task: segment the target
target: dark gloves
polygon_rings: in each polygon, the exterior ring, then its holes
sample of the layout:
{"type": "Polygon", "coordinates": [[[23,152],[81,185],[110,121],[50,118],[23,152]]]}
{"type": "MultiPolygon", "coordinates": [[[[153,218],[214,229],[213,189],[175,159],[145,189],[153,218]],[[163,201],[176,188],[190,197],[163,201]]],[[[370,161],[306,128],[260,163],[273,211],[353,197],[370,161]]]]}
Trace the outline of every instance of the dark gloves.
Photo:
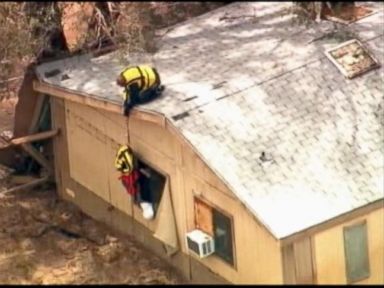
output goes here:
{"type": "Polygon", "coordinates": [[[130,101],[125,100],[124,103],[124,116],[128,117],[131,109],[133,106],[130,101]]]}

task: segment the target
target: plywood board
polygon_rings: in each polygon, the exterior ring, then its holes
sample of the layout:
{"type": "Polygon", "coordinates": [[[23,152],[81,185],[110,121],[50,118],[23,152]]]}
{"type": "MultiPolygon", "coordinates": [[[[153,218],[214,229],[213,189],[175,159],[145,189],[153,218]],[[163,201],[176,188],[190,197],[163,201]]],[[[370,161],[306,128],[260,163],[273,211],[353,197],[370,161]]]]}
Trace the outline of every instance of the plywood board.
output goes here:
{"type": "Polygon", "coordinates": [[[176,169],[172,179],[170,179],[171,183],[171,192],[173,204],[174,210],[175,208],[176,225],[178,232],[178,236],[180,240],[179,244],[182,251],[185,253],[187,252],[187,249],[185,241],[181,241],[185,236],[187,232],[187,212],[185,208],[185,199],[184,180],[184,176],[179,166],[174,166],[176,169]]]}
{"type": "MultiPolygon", "coordinates": [[[[170,191],[176,219],[176,224],[178,236],[178,239],[183,239],[185,237],[186,229],[186,214],[185,207],[184,186],[183,179],[184,175],[179,165],[162,151],[159,150],[161,146],[157,145],[158,141],[153,140],[152,142],[143,140],[142,136],[132,133],[130,136],[131,144],[130,142],[132,148],[139,157],[149,165],[164,175],[169,176],[170,182],[170,191]]],[[[133,213],[136,220],[147,227],[151,231],[155,231],[158,219],[156,219],[149,221],[143,219],[141,209],[134,205],[133,209],[133,213]]],[[[175,146],[174,157],[180,158],[180,145],[175,141],[175,146]]],[[[187,251],[184,241],[180,241],[181,250],[185,252],[187,251]]],[[[162,129],[161,126],[152,126],[155,124],[151,124],[153,129],[162,129]]],[[[141,133],[142,134],[147,134],[147,130],[142,130],[141,133]]]]}
{"type": "Polygon", "coordinates": [[[178,236],[174,208],[171,197],[169,186],[169,179],[166,180],[162,197],[156,216],[158,220],[155,229],[154,237],[162,241],[165,245],[165,249],[168,255],[172,255],[179,250],[179,243],[182,241],[179,241],[178,236]]]}
{"type": "Polygon", "coordinates": [[[265,228],[257,224],[241,204],[222,192],[214,188],[201,179],[184,175],[187,218],[187,231],[191,231],[195,228],[194,219],[194,196],[199,197],[211,206],[232,217],[233,243],[234,258],[235,266],[231,266],[216,256],[211,256],[201,259],[194,258],[215,273],[216,273],[228,281],[240,284],[282,284],[283,282],[281,251],[279,244],[268,232],[265,228]]]}
{"type": "Polygon", "coordinates": [[[234,199],[237,199],[234,195],[211,170],[200,158],[187,144],[183,143],[181,152],[183,168],[188,175],[193,175],[198,178],[206,182],[214,188],[221,192],[226,194],[234,199]]]}
{"type": "Polygon", "coordinates": [[[365,215],[357,217],[354,219],[320,232],[314,235],[314,241],[316,257],[316,264],[317,284],[347,284],[344,247],[343,228],[367,220],[368,245],[370,268],[370,276],[366,279],[353,284],[384,284],[384,249],[383,245],[384,241],[384,208],[381,208],[370,212],[365,215]]]}
{"type": "Polygon", "coordinates": [[[191,268],[191,274],[192,278],[191,280],[192,284],[203,285],[231,285],[231,283],[226,281],[217,274],[212,272],[210,269],[201,264],[198,260],[193,259],[192,258],[190,262],[191,268]]]}
{"type": "Polygon", "coordinates": [[[296,284],[313,284],[314,280],[313,276],[312,257],[311,239],[308,237],[307,237],[295,242],[293,245],[295,264],[296,284]]]}
{"type": "Polygon", "coordinates": [[[195,197],[194,200],[194,206],[195,212],[194,210],[195,220],[195,226],[196,228],[201,230],[212,236],[214,236],[213,222],[212,215],[212,208],[208,205],[202,201],[195,197]]]}
{"type": "Polygon", "coordinates": [[[106,151],[107,140],[103,123],[103,118],[98,114],[88,109],[83,109],[77,104],[68,102],[66,109],[66,117],[69,160],[70,176],[89,190],[92,191],[105,200],[110,202],[110,197],[108,181],[108,172],[106,162],[106,151]]]}
{"type": "Polygon", "coordinates": [[[67,137],[66,121],[65,112],[65,103],[63,100],[50,97],[51,110],[52,128],[55,129],[60,129],[60,133],[53,140],[54,154],[55,176],[56,183],[59,194],[65,199],[67,199],[65,190],[66,184],[69,179],[69,165],[68,160],[67,137]]]}
{"type": "Polygon", "coordinates": [[[29,134],[29,129],[34,116],[35,108],[38,98],[39,93],[33,89],[33,82],[36,78],[33,65],[30,65],[24,75],[24,79],[18,92],[18,101],[15,109],[14,132],[14,137],[20,137],[29,134]]]}
{"type": "MultiPolygon", "coordinates": [[[[147,144],[140,139],[136,137],[131,137],[131,146],[139,158],[154,169],[165,176],[168,176],[170,180],[170,190],[173,191],[173,187],[177,184],[175,184],[176,179],[175,172],[175,166],[173,162],[163,154],[159,153],[156,149],[152,149],[152,147],[147,144]]],[[[133,213],[135,220],[136,220],[150,230],[155,231],[157,224],[158,219],[156,218],[152,220],[147,220],[143,218],[141,208],[136,205],[133,205],[133,213]]]]}
{"type": "MultiPolygon", "coordinates": [[[[158,145],[157,138],[163,135],[161,131],[154,132],[159,128],[154,127],[144,130],[147,125],[140,125],[141,129],[137,129],[135,133],[131,133],[132,146],[149,164],[153,164],[154,168],[169,175],[172,199],[175,209],[177,231],[180,240],[184,237],[187,230],[194,228],[194,203],[193,199],[195,195],[203,196],[207,201],[216,205],[227,214],[232,215],[233,219],[233,234],[236,267],[232,267],[216,257],[197,260],[214,272],[221,275],[229,281],[240,283],[282,283],[282,270],[280,248],[277,242],[267,232],[264,228],[259,226],[239,202],[205,165],[201,160],[186,147],[182,149],[178,141],[173,137],[158,145]],[[142,136],[143,132],[151,131],[155,133],[148,136],[142,136]],[[261,265],[256,267],[254,263],[256,258],[261,265]],[[196,162],[191,165],[188,156],[196,162]],[[168,152],[164,152],[163,146],[167,146],[168,152]],[[185,151],[189,151],[189,155],[183,155],[185,151]]],[[[118,187],[112,188],[119,183],[113,181],[115,176],[110,168],[111,162],[108,158],[113,158],[115,145],[124,140],[122,131],[115,122],[125,122],[118,119],[109,122],[108,118],[120,118],[111,112],[107,119],[97,120],[100,126],[98,130],[104,129],[104,133],[92,136],[92,142],[101,142],[99,154],[105,155],[104,164],[105,172],[98,175],[108,175],[105,180],[107,188],[111,191],[111,203],[116,207],[120,201],[117,196],[115,202],[114,198],[117,194],[118,187]]],[[[75,201],[80,201],[82,206],[93,205],[85,194],[78,192],[83,190],[75,185],[70,187],[75,193],[75,201]]],[[[109,215],[105,207],[95,203],[100,211],[94,209],[84,208],[91,213],[98,214],[100,219],[109,215]]],[[[97,117],[89,111],[82,112],[77,106],[74,110],[79,113],[78,117],[97,117]]],[[[132,214],[136,221],[140,222],[141,210],[135,206],[132,214]]],[[[142,224],[153,232],[154,222],[142,224]]],[[[184,241],[180,241],[182,250],[187,252],[184,241]]],[[[119,212],[124,209],[128,204],[118,208],[119,212]]],[[[78,121],[70,117],[69,121],[78,121]]],[[[84,150],[86,145],[79,147],[84,150]]],[[[92,193],[98,192],[91,188],[92,193]]],[[[96,122],[89,124],[94,126],[96,122]]]]}
{"type": "Polygon", "coordinates": [[[128,138],[128,129],[127,118],[119,114],[114,113],[100,110],[102,112],[103,120],[103,124],[105,127],[105,132],[107,137],[111,140],[119,144],[127,144],[128,138]]]}
{"type": "Polygon", "coordinates": [[[282,248],[282,253],[284,280],[284,284],[296,284],[295,260],[293,248],[293,244],[290,244],[282,248]]]}
{"type": "Polygon", "coordinates": [[[175,159],[176,151],[176,143],[174,137],[166,130],[162,126],[149,122],[142,121],[134,118],[129,120],[130,138],[132,139],[137,138],[148,145],[153,149],[173,160],[175,159]]]}

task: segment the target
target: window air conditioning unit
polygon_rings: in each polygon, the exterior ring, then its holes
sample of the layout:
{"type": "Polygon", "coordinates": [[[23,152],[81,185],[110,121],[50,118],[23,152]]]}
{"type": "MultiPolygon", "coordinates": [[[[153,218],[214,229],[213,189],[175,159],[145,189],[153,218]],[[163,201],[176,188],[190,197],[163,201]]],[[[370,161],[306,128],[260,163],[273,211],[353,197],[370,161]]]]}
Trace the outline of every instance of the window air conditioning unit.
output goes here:
{"type": "Polygon", "coordinates": [[[199,257],[202,258],[206,257],[213,253],[214,253],[214,240],[211,236],[200,230],[196,229],[186,234],[187,246],[189,250],[199,257]]]}

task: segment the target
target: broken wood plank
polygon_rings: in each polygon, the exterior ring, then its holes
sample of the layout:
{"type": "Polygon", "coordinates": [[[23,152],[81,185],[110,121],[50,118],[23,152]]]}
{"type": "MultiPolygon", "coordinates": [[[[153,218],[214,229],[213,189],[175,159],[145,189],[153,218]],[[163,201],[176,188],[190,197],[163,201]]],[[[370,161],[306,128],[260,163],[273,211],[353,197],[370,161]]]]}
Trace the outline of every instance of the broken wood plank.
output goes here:
{"type": "Polygon", "coordinates": [[[43,107],[44,101],[45,100],[47,96],[44,94],[39,93],[39,94],[37,97],[37,99],[35,107],[32,118],[30,124],[31,122],[28,132],[31,133],[35,133],[38,127],[37,126],[40,115],[43,107]]]}
{"type": "Polygon", "coordinates": [[[12,139],[7,145],[0,147],[0,151],[2,149],[9,148],[10,146],[14,146],[23,144],[36,141],[43,140],[56,136],[59,132],[59,129],[54,129],[56,130],[52,130],[34,134],[18,138],[12,139]]]}
{"type": "Polygon", "coordinates": [[[3,196],[7,194],[12,193],[17,191],[26,189],[31,188],[38,185],[45,183],[49,178],[50,177],[46,176],[45,177],[34,180],[28,183],[11,188],[3,192],[0,192],[0,195],[3,196]]]}
{"type": "Polygon", "coordinates": [[[26,184],[39,178],[34,176],[28,175],[11,175],[10,178],[10,182],[13,184],[21,185],[22,184],[26,184]]]}
{"type": "Polygon", "coordinates": [[[48,160],[35,148],[30,144],[28,143],[25,143],[21,144],[21,146],[28,154],[40,164],[47,170],[49,174],[53,174],[53,170],[48,160]]]}

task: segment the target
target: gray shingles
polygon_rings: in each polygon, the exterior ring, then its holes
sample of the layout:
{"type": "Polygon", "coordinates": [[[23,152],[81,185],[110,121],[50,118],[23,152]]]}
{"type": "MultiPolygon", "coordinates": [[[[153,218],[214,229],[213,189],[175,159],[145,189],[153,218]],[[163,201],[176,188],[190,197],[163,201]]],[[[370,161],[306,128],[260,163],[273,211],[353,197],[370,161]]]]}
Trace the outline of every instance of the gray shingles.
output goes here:
{"type": "MultiPolygon", "coordinates": [[[[378,104],[383,102],[383,67],[348,81],[323,54],[325,47],[338,44],[333,41],[324,40],[305,45],[308,40],[333,26],[326,21],[319,26],[315,24],[307,28],[290,24],[273,11],[287,7],[287,3],[246,2],[232,4],[182,24],[178,24],[162,41],[159,52],[154,55],[134,55],[129,59],[131,64],[146,61],[156,65],[167,88],[161,98],[141,107],[162,113],[175,125],[200,154],[205,162],[227,183],[244,204],[264,223],[277,238],[282,238],[383,197],[383,187],[380,183],[383,173],[383,135],[380,131],[383,127],[373,114],[378,104]],[[256,7],[258,21],[254,22],[240,18],[231,23],[218,20],[225,14],[234,15],[248,14],[256,7]],[[262,164],[259,157],[262,150],[272,154],[275,162],[269,165],[262,164]],[[190,115],[177,121],[172,121],[172,116],[186,112],[190,115]],[[221,88],[212,87],[223,79],[228,80],[221,88]],[[188,102],[183,99],[198,96],[188,102]]],[[[114,84],[115,75],[124,67],[112,53],[95,59],[83,56],[41,65],[37,69],[40,80],[121,104],[119,90],[114,84]],[[72,78],[61,82],[56,77],[44,79],[43,73],[59,67],[72,78]]],[[[350,26],[364,40],[374,39],[365,43],[380,61],[384,60],[383,32],[378,30],[383,23],[383,10],[361,22],[375,30],[368,33],[358,22],[350,26]]]]}

